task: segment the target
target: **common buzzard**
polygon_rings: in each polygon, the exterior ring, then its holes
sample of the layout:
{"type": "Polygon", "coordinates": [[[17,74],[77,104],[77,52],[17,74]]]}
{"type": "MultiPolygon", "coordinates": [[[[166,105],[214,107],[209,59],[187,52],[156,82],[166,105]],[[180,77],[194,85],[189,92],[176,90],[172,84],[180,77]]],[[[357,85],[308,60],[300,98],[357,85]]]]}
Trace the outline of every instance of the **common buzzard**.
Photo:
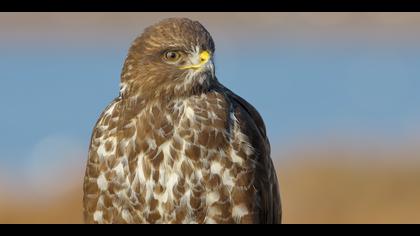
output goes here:
{"type": "Polygon", "coordinates": [[[122,70],[120,94],[102,113],[93,131],[84,181],[84,215],[86,223],[281,223],[281,206],[277,178],[270,155],[270,147],[263,121],[256,109],[246,101],[222,85],[215,76],[214,59],[215,46],[211,35],[199,22],[184,18],[169,18],[149,27],[132,44],[122,70]]]}

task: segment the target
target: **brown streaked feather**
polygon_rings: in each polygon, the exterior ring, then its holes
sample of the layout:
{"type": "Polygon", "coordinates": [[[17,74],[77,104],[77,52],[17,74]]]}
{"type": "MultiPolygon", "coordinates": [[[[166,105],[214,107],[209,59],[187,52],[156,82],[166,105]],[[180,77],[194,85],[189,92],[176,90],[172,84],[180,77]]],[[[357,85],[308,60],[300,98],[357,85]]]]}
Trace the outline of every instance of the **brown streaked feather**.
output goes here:
{"type": "Polygon", "coordinates": [[[239,124],[241,124],[241,130],[249,137],[251,145],[252,145],[256,152],[254,157],[257,162],[256,177],[257,183],[254,184],[260,194],[261,205],[259,206],[260,216],[260,223],[281,223],[282,212],[281,205],[278,181],[274,166],[270,154],[270,144],[266,132],[265,125],[258,111],[249,103],[222,85],[220,85],[234,104],[235,114],[239,124]]]}
{"type": "MultiPolygon", "coordinates": [[[[114,107],[118,109],[118,103],[120,102],[120,98],[116,98],[109,104],[101,114],[95,125],[95,128],[91,136],[91,140],[90,145],[88,156],[88,162],[86,168],[83,187],[84,191],[83,201],[84,209],[84,216],[85,222],[89,223],[93,223],[93,215],[97,207],[97,201],[99,200],[100,190],[98,189],[97,180],[102,169],[104,169],[103,165],[101,166],[97,152],[98,148],[99,148],[97,139],[105,136],[109,136],[110,129],[104,130],[97,128],[105,124],[113,126],[115,124],[110,124],[110,118],[117,113],[107,114],[110,108],[114,107]],[[92,192],[92,189],[97,190],[92,192]]],[[[110,157],[110,159],[114,159],[116,157],[110,157]]],[[[105,171],[107,171],[108,167],[105,167],[105,171]]]]}

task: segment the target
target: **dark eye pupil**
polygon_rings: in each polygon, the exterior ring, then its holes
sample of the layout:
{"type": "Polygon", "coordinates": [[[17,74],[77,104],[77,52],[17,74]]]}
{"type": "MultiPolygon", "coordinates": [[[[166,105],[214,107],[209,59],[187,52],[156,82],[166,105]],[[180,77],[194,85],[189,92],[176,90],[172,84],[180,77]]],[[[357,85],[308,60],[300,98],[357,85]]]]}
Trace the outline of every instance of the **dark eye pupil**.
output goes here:
{"type": "Polygon", "coordinates": [[[173,52],[168,52],[167,54],[167,58],[172,59],[176,59],[178,57],[177,53],[173,52]]]}

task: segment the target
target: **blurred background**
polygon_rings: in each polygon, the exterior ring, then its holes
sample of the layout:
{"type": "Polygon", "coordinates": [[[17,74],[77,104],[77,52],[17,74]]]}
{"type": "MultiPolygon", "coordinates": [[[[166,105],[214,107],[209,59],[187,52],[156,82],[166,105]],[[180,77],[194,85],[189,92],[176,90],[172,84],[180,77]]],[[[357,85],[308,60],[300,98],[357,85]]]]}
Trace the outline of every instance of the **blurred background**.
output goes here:
{"type": "Polygon", "coordinates": [[[277,167],[281,188],[285,223],[420,223],[420,28],[420,13],[0,13],[0,223],[82,223],[82,183],[91,131],[101,112],[114,97],[118,96],[120,71],[131,41],[147,26],[167,17],[180,16],[199,20],[211,33],[216,43],[216,73],[220,81],[253,104],[265,119],[272,146],[272,157],[277,167]]]}

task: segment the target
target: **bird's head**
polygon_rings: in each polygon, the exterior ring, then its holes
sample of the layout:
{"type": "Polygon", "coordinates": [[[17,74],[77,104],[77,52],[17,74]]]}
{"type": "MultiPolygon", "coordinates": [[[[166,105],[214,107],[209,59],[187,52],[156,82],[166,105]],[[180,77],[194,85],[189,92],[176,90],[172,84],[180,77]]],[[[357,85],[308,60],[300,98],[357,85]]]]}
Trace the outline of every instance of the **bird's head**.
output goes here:
{"type": "Polygon", "coordinates": [[[142,35],[135,39],[129,51],[122,73],[122,94],[145,96],[146,97],[163,97],[184,96],[190,94],[199,92],[209,88],[216,80],[213,60],[215,49],[214,42],[210,34],[199,22],[184,18],[170,18],[162,21],[145,29],[142,35]]]}

